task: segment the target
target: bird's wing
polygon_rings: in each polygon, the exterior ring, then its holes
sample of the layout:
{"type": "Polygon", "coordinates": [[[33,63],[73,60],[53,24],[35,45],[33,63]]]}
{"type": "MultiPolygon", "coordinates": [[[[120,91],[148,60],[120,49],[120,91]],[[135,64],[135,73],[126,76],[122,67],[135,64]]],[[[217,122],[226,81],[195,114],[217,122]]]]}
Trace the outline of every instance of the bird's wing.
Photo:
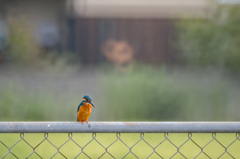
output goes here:
{"type": "Polygon", "coordinates": [[[77,110],[78,113],[80,107],[84,105],[83,102],[81,102],[78,107],[77,110]]]}

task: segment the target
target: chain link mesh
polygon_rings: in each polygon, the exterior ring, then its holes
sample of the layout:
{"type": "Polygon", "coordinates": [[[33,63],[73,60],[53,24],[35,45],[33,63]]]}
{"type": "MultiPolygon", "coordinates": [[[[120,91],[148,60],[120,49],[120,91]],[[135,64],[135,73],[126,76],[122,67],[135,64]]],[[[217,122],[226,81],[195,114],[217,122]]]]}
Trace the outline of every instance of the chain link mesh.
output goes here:
{"type": "MultiPolygon", "coordinates": [[[[208,141],[203,144],[197,143],[200,142],[195,140],[197,139],[193,139],[193,134],[189,133],[185,134],[186,138],[179,144],[174,143],[174,140],[170,138],[170,133],[159,134],[163,135],[161,139],[156,138],[157,144],[154,145],[149,142],[144,133],[140,133],[139,137],[134,143],[130,144],[123,138],[121,133],[116,133],[115,139],[106,145],[101,142],[101,134],[98,139],[96,133],[92,133],[90,140],[84,144],[80,144],[75,140],[80,140],[77,135],[75,139],[73,133],[68,133],[67,140],[64,140],[60,145],[55,144],[51,140],[48,133],[43,133],[43,139],[34,145],[29,142],[26,138],[24,133],[20,133],[20,137],[16,142],[11,145],[5,143],[1,137],[0,140],[0,152],[2,148],[3,149],[7,150],[7,153],[0,157],[3,158],[20,158],[13,150],[20,142],[24,142],[26,146],[32,149],[28,156],[23,157],[26,158],[44,158],[37,150],[42,146],[46,146],[46,142],[49,146],[55,148],[55,153],[49,157],[52,158],[59,158],[59,154],[63,158],[68,158],[62,150],[63,146],[67,147],[67,151],[78,151],[74,158],[93,158],[85,149],[89,146],[93,151],[96,149],[101,149],[104,151],[96,158],[117,158],[110,149],[111,147],[115,146],[117,142],[121,143],[123,145],[116,151],[122,151],[123,147],[127,148],[127,152],[123,154],[123,158],[150,158],[154,156],[154,158],[158,157],[159,158],[188,158],[186,152],[181,150],[184,146],[191,143],[193,145],[188,148],[188,153],[192,151],[192,147],[198,148],[198,153],[190,158],[212,158],[208,151],[206,150],[208,146],[214,143],[220,146],[218,148],[216,151],[221,154],[216,158],[240,158],[240,156],[236,156],[232,155],[229,149],[235,143],[240,141],[240,133],[235,134],[231,141],[220,141],[217,137],[217,133],[207,133],[211,136],[208,141]],[[147,152],[147,156],[143,157],[137,153],[138,151],[132,150],[141,142],[151,150],[147,152]],[[170,151],[173,153],[171,157],[164,157],[164,151],[159,150],[160,146],[167,144],[172,147],[170,151]],[[94,141],[98,146],[97,148],[91,145],[94,141]],[[70,141],[73,145],[71,146],[66,146],[70,141]],[[72,148],[74,144],[75,148],[72,148]]],[[[143,148],[139,151],[145,151],[146,148],[143,148]]],[[[146,134],[151,135],[151,132],[146,134]]]]}

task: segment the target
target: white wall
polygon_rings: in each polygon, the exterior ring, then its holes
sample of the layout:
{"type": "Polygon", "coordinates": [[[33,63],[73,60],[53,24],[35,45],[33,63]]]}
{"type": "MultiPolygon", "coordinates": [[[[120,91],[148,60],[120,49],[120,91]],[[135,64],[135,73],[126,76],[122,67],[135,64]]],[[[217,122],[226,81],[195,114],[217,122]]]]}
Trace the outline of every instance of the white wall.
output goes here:
{"type": "Polygon", "coordinates": [[[75,13],[76,16],[95,17],[113,17],[136,18],[178,18],[186,14],[190,14],[192,18],[192,16],[205,17],[207,13],[211,8],[210,2],[207,0],[68,0],[68,2],[73,2],[75,13]]]}

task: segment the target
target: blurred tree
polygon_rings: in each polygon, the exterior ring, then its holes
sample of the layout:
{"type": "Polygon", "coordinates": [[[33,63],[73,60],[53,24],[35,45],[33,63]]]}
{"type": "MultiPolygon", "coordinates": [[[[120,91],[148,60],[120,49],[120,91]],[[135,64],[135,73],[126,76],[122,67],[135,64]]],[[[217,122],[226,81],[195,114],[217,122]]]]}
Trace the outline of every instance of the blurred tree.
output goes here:
{"type": "Polygon", "coordinates": [[[31,65],[36,65],[40,60],[39,53],[39,49],[35,43],[33,36],[30,30],[28,18],[23,14],[18,12],[17,10],[6,15],[5,18],[0,19],[0,62],[3,63],[20,64],[31,65]]]}
{"type": "Polygon", "coordinates": [[[2,18],[0,13],[0,62],[2,62],[4,60],[3,57],[4,54],[7,46],[9,33],[9,28],[5,20],[3,19],[2,18]]]}
{"type": "Polygon", "coordinates": [[[191,66],[201,66],[199,67],[208,66],[212,66],[222,68],[226,68],[233,71],[240,73],[240,10],[240,5],[235,5],[233,6],[217,6],[212,15],[209,19],[186,20],[182,20],[176,23],[176,27],[178,32],[177,37],[177,48],[181,53],[179,58],[191,66]]]}
{"type": "Polygon", "coordinates": [[[39,53],[38,47],[36,45],[33,39],[33,35],[30,32],[27,24],[28,24],[27,18],[24,16],[17,16],[19,17],[9,16],[7,20],[10,28],[9,39],[9,47],[5,56],[6,60],[12,63],[34,64],[38,61],[39,57],[38,55],[39,53]]]}

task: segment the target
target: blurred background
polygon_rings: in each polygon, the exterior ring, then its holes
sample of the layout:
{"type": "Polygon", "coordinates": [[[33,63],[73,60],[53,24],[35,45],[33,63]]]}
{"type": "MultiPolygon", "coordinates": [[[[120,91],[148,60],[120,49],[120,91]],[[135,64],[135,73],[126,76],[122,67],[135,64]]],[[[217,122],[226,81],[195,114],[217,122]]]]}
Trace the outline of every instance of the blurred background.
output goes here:
{"type": "Polygon", "coordinates": [[[93,111],[89,121],[231,121],[240,121],[240,0],[218,0],[212,1],[202,0],[93,0],[0,0],[0,121],[76,121],[77,107],[85,94],[90,94],[96,107],[93,111]]]}

